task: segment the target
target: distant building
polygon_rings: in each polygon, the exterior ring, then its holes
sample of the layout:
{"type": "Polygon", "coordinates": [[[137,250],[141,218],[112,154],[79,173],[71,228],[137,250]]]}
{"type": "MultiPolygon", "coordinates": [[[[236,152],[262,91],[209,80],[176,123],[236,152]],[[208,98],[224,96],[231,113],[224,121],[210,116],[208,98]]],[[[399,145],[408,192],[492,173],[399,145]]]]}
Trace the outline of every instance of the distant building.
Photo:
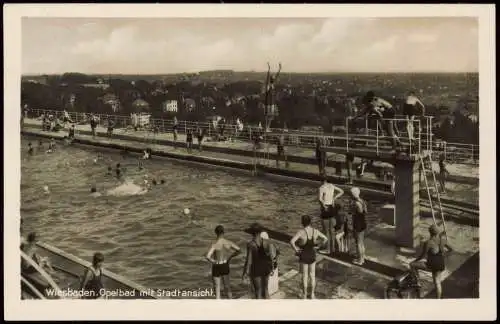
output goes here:
{"type": "Polygon", "coordinates": [[[132,103],[132,107],[133,107],[135,112],[138,113],[148,113],[150,112],[150,108],[149,103],[142,99],[137,99],[132,103]]]}
{"type": "Polygon", "coordinates": [[[177,113],[178,111],[178,104],[177,100],[167,100],[162,104],[163,112],[168,112],[177,113]]]}
{"type": "Polygon", "coordinates": [[[110,106],[113,112],[117,112],[120,111],[120,102],[118,98],[115,94],[105,94],[101,99],[101,101],[105,104],[110,106]]]}
{"type": "Polygon", "coordinates": [[[149,102],[148,104],[144,99],[136,99],[132,104],[135,113],[132,113],[131,116],[132,124],[135,126],[141,127],[145,127],[150,124],[150,116],[151,118],[149,102]]]}
{"type": "Polygon", "coordinates": [[[83,87],[90,88],[99,88],[105,90],[109,88],[110,86],[109,84],[99,83],[92,83],[88,84],[82,84],[83,87]]]}

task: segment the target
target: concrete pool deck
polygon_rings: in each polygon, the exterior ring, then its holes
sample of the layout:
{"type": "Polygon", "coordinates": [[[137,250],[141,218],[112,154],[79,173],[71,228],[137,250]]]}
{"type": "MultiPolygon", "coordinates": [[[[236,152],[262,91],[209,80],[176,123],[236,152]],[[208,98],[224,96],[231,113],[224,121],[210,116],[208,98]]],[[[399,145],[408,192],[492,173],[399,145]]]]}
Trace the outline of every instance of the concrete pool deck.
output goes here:
{"type": "MultiPolygon", "coordinates": [[[[361,267],[354,265],[344,258],[322,256],[323,260],[318,265],[318,298],[383,298],[383,288],[391,278],[391,274],[398,273],[404,270],[405,266],[414,254],[402,251],[394,246],[394,228],[383,224],[378,224],[368,230],[366,234],[366,252],[368,256],[367,260],[372,264],[381,265],[386,271],[377,272],[365,266],[361,267]],[[359,275],[347,275],[353,271],[367,274],[360,279],[359,275]]],[[[443,274],[444,280],[458,270],[469,258],[477,253],[479,249],[478,242],[478,235],[479,229],[471,226],[457,224],[451,221],[447,223],[447,227],[450,244],[454,247],[455,251],[447,257],[447,271],[443,274]]],[[[301,282],[300,275],[288,278],[281,283],[280,294],[274,298],[298,298],[297,292],[301,291],[301,282]]],[[[145,145],[134,141],[126,141],[121,139],[98,137],[94,139],[90,136],[79,134],[78,138],[86,139],[89,143],[93,142],[97,145],[108,143],[120,143],[125,146],[136,148],[139,153],[145,145]]],[[[52,133],[44,132],[38,129],[26,129],[26,134],[52,136],[60,138],[66,135],[65,133],[52,133]]],[[[162,149],[177,155],[181,154],[191,156],[182,150],[162,145],[147,145],[153,149],[162,149]]],[[[429,293],[432,289],[431,276],[422,276],[424,285],[423,294],[429,293]]],[[[419,230],[423,237],[427,237],[427,228],[430,221],[423,218],[419,230]]],[[[248,164],[248,158],[239,160],[230,154],[227,158],[228,163],[237,163],[248,164]]],[[[206,152],[202,152],[203,157],[221,160],[221,153],[206,152]]],[[[478,269],[476,273],[467,272],[467,277],[479,276],[478,269]]],[[[278,240],[279,242],[287,244],[286,240],[278,240]]]]}

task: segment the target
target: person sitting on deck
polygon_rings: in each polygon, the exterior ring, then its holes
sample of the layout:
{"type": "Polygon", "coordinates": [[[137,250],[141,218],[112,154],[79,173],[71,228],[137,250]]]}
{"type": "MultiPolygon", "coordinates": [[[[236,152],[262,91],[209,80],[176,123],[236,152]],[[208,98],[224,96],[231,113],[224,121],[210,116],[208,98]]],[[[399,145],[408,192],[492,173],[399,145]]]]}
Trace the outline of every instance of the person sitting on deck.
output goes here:
{"type": "MultiPolygon", "coordinates": [[[[25,242],[21,244],[21,250],[30,258],[43,269],[49,272],[54,272],[51,265],[49,259],[45,257],[41,257],[37,252],[37,244],[38,240],[35,232],[31,232],[28,236],[25,242]]],[[[37,270],[25,260],[23,259],[21,263],[21,272],[24,274],[32,274],[37,272],[37,270]]]]}
{"type": "Polygon", "coordinates": [[[106,297],[104,293],[105,289],[102,278],[102,273],[103,271],[102,266],[104,261],[104,257],[102,253],[98,252],[93,255],[92,265],[88,268],[86,270],[81,283],[80,289],[85,291],[85,293],[82,297],[82,299],[96,299],[106,297]]]}
{"type": "Polygon", "coordinates": [[[392,139],[393,148],[402,145],[396,133],[395,125],[393,120],[395,116],[396,111],[392,104],[385,100],[379,97],[377,97],[373,91],[368,91],[362,100],[365,107],[366,108],[352,118],[356,119],[364,115],[370,120],[382,120],[382,128],[392,139]]]}
{"type": "Polygon", "coordinates": [[[63,122],[66,123],[73,123],[72,119],[70,118],[69,114],[65,109],[63,112],[63,122]]]}

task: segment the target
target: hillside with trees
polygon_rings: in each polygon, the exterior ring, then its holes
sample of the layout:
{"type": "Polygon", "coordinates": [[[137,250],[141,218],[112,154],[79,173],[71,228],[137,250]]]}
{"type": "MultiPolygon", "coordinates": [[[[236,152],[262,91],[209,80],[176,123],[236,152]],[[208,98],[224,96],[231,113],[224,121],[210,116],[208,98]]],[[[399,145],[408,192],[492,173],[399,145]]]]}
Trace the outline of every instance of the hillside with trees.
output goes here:
{"type": "MultiPolygon", "coordinates": [[[[179,120],[203,120],[212,115],[223,116],[229,121],[239,118],[249,124],[256,124],[263,120],[262,92],[266,73],[254,72],[236,72],[227,70],[185,74],[159,75],[89,75],[78,73],[67,73],[60,75],[23,76],[21,86],[21,104],[29,109],[47,109],[94,113],[128,115],[137,109],[136,100],[144,100],[148,105],[147,109],[155,118],[170,118],[175,114],[179,120]],[[165,101],[177,100],[178,112],[165,111],[165,101]]],[[[443,74],[303,74],[282,72],[277,85],[277,99],[280,115],[271,127],[282,127],[286,122],[287,128],[299,128],[305,126],[320,126],[326,131],[345,123],[345,117],[353,114],[359,106],[360,97],[369,90],[399,106],[409,90],[415,90],[426,106],[426,115],[434,116],[434,128],[438,137],[451,142],[472,143],[477,144],[479,140],[478,73],[443,74]]]]}

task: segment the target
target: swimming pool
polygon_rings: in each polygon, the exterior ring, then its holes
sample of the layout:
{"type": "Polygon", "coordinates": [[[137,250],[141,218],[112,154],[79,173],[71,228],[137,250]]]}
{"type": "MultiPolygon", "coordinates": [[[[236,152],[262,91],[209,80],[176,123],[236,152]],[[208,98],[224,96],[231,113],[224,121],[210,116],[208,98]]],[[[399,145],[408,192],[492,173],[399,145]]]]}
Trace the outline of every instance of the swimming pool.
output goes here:
{"type": "MultiPolygon", "coordinates": [[[[243,252],[232,264],[233,289],[240,294],[247,289],[240,280],[244,258],[245,245],[250,237],[242,231],[255,220],[270,228],[291,234],[300,228],[300,216],[304,214],[316,215],[318,211],[317,187],[286,181],[273,181],[239,173],[156,158],[146,162],[144,171],[138,169],[136,156],[123,157],[118,152],[60,145],[54,154],[37,153],[33,156],[28,155],[26,150],[28,141],[36,145],[37,139],[23,138],[21,142],[21,215],[24,221],[26,232],[35,230],[43,241],[90,261],[93,252],[104,252],[106,268],[152,289],[202,289],[211,287],[210,267],[203,257],[214,238],[214,227],[219,224],[224,225],[227,237],[239,245],[243,252]],[[95,198],[90,196],[90,187],[95,183],[99,192],[118,187],[118,180],[106,175],[107,167],[119,163],[126,169],[125,176],[140,184],[145,174],[156,179],[164,179],[167,183],[155,187],[145,195],[120,197],[104,196],[95,198]],[[182,216],[182,209],[188,206],[195,218],[202,220],[203,226],[189,225],[182,216]],[[43,186],[48,186],[50,190],[49,196],[43,193],[43,186]],[[93,163],[99,151],[102,157],[98,162],[93,163]]],[[[281,248],[283,256],[280,262],[280,273],[298,267],[290,249],[281,248]]],[[[378,222],[373,212],[368,222],[378,222]]],[[[371,211],[376,212],[376,207],[372,206],[371,211]]]]}

